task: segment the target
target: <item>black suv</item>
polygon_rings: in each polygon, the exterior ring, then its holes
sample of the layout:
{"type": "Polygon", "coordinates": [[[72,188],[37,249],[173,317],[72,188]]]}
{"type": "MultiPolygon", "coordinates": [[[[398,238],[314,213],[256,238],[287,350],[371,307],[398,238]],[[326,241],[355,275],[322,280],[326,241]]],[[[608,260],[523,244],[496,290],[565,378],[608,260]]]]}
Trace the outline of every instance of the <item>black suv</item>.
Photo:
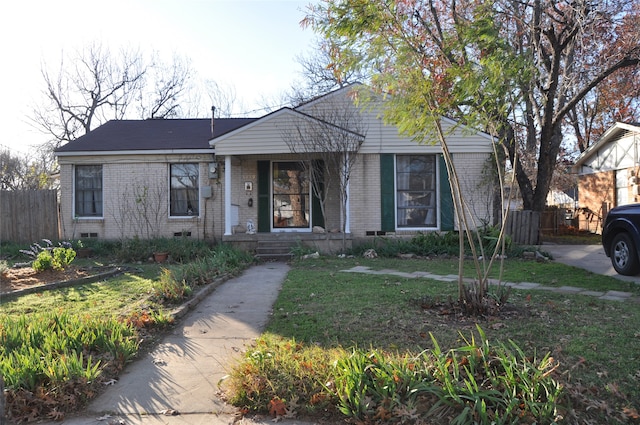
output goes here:
{"type": "Polygon", "coordinates": [[[612,265],[619,274],[631,276],[640,273],[640,260],[638,256],[638,249],[640,246],[640,204],[629,204],[611,209],[606,217],[603,229],[602,238],[602,242],[604,249],[606,255],[611,258],[612,265]]]}

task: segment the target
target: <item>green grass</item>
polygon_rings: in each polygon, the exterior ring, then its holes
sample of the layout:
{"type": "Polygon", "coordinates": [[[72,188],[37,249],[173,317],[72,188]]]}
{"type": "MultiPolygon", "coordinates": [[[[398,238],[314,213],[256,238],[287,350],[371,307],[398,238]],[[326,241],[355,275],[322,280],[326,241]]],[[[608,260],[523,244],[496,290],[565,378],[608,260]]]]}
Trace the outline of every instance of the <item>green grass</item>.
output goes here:
{"type": "MultiPolygon", "coordinates": [[[[506,308],[500,316],[475,319],[455,316],[447,305],[447,300],[457,295],[456,284],[424,279],[409,279],[386,275],[374,275],[340,272],[356,265],[368,266],[374,269],[420,270],[443,274],[456,274],[456,260],[444,260],[348,259],[322,259],[294,262],[274,308],[274,314],[267,328],[267,334],[330,350],[353,347],[383,351],[389,353],[418,353],[435,348],[429,335],[434,336],[444,350],[464,345],[463,337],[475,333],[477,324],[485,331],[487,340],[504,345],[512,341],[528,355],[541,357],[548,353],[560,364],[556,378],[565,386],[564,410],[566,417],[573,417],[571,411],[575,408],[576,421],[594,420],[615,423],[617,418],[630,417],[640,409],[640,389],[637,384],[640,374],[640,309],[636,303],[598,300],[592,297],[531,290],[513,290],[506,308]],[[422,309],[420,304],[426,300],[439,308],[422,309]]],[[[550,285],[580,286],[595,290],[630,290],[637,295],[639,289],[626,283],[559,264],[513,261],[507,262],[504,280],[538,282],[550,285]]]]}
{"type": "MultiPolygon", "coordinates": [[[[636,295],[640,295],[640,285],[610,277],[597,274],[578,268],[551,261],[545,262],[538,262],[531,260],[516,259],[505,259],[502,277],[502,282],[531,282],[553,287],[568,286],[580,287],[585,289],[602,291],[613,290],[631,292],[636,295]]],[[[337,258],[321,257],[323,258],[305,260],[304,267],[310,270],[325,270],[331,273],[350,268],[357,265],[369,267],[374,270],[393,269],[405,272],[411,272],[422,271],[440,275],[458,275],[458,261],[453,259],[443,259],[439,258],[406,260],[398,258],[378,258],[374,259],[356,258],[350,260],[350,262],[337,258]]],[[[464,265],[464,277],[469,278],[475,278],[475,269],[472,262],[467,260],[464,265]]],[[[495,263],[489,276],[493,278],[499,278],[499,264],[495,263]]]]}
{"type": "Polygon", "coordinates": [[[104,281],[65,288],[40,292],[11,299],[1,304],[0,314],[16,315],[42,311],[64,311],[68,313],[89,313],[99,316],[111,316],[135,309],[144,305],[148,306],[147,296],[153,285],[154,280],[159,271],[159,267],[151,266],[147,266],[146,276],[127,272],[104,281]]]}

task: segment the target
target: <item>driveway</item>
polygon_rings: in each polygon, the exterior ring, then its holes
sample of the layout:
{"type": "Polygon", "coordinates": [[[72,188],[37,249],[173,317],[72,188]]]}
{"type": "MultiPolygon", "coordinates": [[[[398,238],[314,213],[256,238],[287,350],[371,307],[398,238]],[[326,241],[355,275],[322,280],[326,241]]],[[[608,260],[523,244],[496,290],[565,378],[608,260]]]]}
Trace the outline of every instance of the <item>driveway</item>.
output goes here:
{"type": "Polygon", "coordinates": [[[566,245],[544,244],[540,246],[540,251],[545,251],[552,255],[554,260],[561,263],[581,268],[599,274],[616,278],[620,280],[634,282],[640,285],[640,276],[623,276],[617,273],[611,264],[609,257],[606,256],[601,245],[566,245]]]}

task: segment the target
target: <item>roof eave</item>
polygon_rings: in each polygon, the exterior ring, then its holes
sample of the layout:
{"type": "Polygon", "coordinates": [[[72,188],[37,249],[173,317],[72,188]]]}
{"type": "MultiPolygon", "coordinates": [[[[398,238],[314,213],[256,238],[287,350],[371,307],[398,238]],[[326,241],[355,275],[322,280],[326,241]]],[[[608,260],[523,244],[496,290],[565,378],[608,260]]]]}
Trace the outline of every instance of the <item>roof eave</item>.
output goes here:
{"type": "Polygon", "coordinates": [[[129,155],[173,155],[196,154],[210,154],[214,153],[214,149],[210,148],[201,148],[197,149],[170,149],[154,150],[150,149],[144,150],[127,150],[105,151],[71,151],[55,152],[55,156],[63,157],[76,156],[106,156],[129,155]]]}
{"type": "Polygon", "coordinates": [[[609,142],[609,140],[615,136],[619,130],[626,130],[634,132],[640,132],[640,127],[635,125],[620,122],[616,122],[615,124],[605,131],[605,132],[596,143],[592,145],[580,155],[577,159],[575,164],[572,168],[578,170],[583,164],[588,159],[602,146],[609,142]]]}

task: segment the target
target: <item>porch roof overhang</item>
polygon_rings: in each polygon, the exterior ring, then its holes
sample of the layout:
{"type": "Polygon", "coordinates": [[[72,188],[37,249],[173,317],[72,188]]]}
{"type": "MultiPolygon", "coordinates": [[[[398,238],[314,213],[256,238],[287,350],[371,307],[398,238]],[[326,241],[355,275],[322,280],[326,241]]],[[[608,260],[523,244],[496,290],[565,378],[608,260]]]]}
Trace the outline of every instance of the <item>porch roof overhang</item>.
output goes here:
{"type": "Polygon", "coordinates": [[[355,138],[359,138],[364,141],[365,136],[318,119],[312,116],[290,108],[283,108],[245,126],[213,139],[209,141],[210,146],[214,148],[216,156],[228,156],[272,154],[289,154],[294,153],[290,146],[290,141],[305,134],[305,126],[312,125],[320,125],[325,129],[337,132],[348,133],[355,138]]]}

